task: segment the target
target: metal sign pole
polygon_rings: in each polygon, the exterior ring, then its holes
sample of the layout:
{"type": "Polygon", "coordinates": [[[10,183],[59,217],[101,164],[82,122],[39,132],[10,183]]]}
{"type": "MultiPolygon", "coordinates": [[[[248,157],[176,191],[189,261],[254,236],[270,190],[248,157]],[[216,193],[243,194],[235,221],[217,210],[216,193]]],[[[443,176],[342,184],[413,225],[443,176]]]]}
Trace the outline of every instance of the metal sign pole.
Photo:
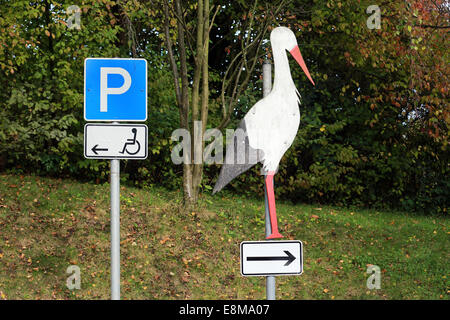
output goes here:
{"type": "Polygon", "coordinates": [[[110,194],[111,214],[111,300],[120,300],[120,160],[111,160],[110,194]]]}
{"type": "MultiPolygon", "coordinates": [[[[271,91],[272,81],[272,77],[271,64],[269,60],[265,60],[263,64],[263,97],[267,96],[271,91]]],[[[266,276],[266,300],[276,300],[276,282],[274,276],[266,276]]],[[[271,228],[269,210],[268,200],[266,188],[264,184],[265,196],[265,234],[267,238],[271,233],[271,228]]]]}

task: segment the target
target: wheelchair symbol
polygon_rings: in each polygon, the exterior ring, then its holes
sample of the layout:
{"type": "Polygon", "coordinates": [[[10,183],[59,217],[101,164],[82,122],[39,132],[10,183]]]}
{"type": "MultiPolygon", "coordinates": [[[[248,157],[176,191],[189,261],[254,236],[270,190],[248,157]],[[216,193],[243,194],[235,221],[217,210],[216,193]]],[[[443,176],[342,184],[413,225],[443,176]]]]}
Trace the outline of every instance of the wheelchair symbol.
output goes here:
{"type": "Polygon", "coordinates": [[[127,139],[127,141],[124,145],[122,151],[119,151],[119,153],[124,154],[125,152],[130,155],[134,155],[138,153],[140,150],[140,145],[139,141],[136,140],[137,130],[138,129],[134,128],[131,130],[133,134],[133,138],[131,139],[127,139]],[[127,147],[131,146],[135,147],[130,150],[134,150],[135,149],[137,151],[129,151],[127,147]]]}

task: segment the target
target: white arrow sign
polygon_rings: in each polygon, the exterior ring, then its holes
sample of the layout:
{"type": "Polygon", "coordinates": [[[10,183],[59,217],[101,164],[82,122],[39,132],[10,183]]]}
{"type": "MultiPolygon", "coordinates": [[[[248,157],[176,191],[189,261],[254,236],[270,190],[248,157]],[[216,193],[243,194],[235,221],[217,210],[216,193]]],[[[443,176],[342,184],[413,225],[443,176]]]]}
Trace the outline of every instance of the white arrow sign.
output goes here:
{"type": "Polygon", "coordinates": [[[297,240],[290,241],[245,241],[240,244],[241,270],[241,274],[244,276],[265,276],[288,275],[300,275],[303,271],[302,242],[297,240]]]}
{"type": "Polygon", "coordinates": [[[148,129],[146,125],[134,124],[86,124],[84,128],[84,157],[92,159],[146,159],[148,147],[148,129]]]}

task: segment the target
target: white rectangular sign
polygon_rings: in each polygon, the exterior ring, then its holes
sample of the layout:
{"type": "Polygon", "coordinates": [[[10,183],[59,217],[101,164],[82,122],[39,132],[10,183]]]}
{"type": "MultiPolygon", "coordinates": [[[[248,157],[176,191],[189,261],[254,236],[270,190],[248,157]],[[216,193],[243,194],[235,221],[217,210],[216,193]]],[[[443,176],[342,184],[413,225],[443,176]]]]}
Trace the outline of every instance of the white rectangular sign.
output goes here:
{"type": "Polygon", "coordinates": [[[146,125],[136,124],[89,124],[84,125],[84,154],[85,158],[94,159],[146,159],[148,147],[148,129],[146,125]]]}
{"type": "Polygon", "coordinates": [[[288,241],[245,241],[240,244],[241,272],[242,276],[265,276],[288,275],[300,275],[303,271],[303,259],[302,242],[297,240],[292,240],[288,241]]]}

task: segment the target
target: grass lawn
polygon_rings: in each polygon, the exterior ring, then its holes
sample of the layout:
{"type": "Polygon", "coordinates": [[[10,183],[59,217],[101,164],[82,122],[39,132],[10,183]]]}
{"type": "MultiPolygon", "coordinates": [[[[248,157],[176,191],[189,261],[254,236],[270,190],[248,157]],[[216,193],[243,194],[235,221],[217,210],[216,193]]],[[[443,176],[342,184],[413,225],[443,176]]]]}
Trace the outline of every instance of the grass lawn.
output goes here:
{"type": "MultiPolygon", "coordinates": [[[[278,222],[281,233],[288,239],[302,240],[304,247],[304,273],[300,276],[277,277],[277,299],[449,299],[449,219],[445,217],[322,206],[294,205],[279,201],[277,205],[278,222]],[[368,290],[366,283],[369,276],[366,272],[369,265],[378,265],[381,270],[381,289],[368,290]]],[[[239,245],[242,240],[264,240],[264,199],[249,199],[222,192],[215,196],[205,195],[198,212],[183,213],[180,205],[181,193],[156,188],[146,189],[121,187],[121,293],[123,299],[265,299],[265,279],[261,277],[244,277],[240,276],[239,245]]],[[[68,180],[0,174],[0,299],[110,299],[110,267],[109,184],[96,185],[68,180]],[[71,265],[78,265],[81,271],[81,290],[69,290],[66,286],[66,269],[71,265]]]]}

